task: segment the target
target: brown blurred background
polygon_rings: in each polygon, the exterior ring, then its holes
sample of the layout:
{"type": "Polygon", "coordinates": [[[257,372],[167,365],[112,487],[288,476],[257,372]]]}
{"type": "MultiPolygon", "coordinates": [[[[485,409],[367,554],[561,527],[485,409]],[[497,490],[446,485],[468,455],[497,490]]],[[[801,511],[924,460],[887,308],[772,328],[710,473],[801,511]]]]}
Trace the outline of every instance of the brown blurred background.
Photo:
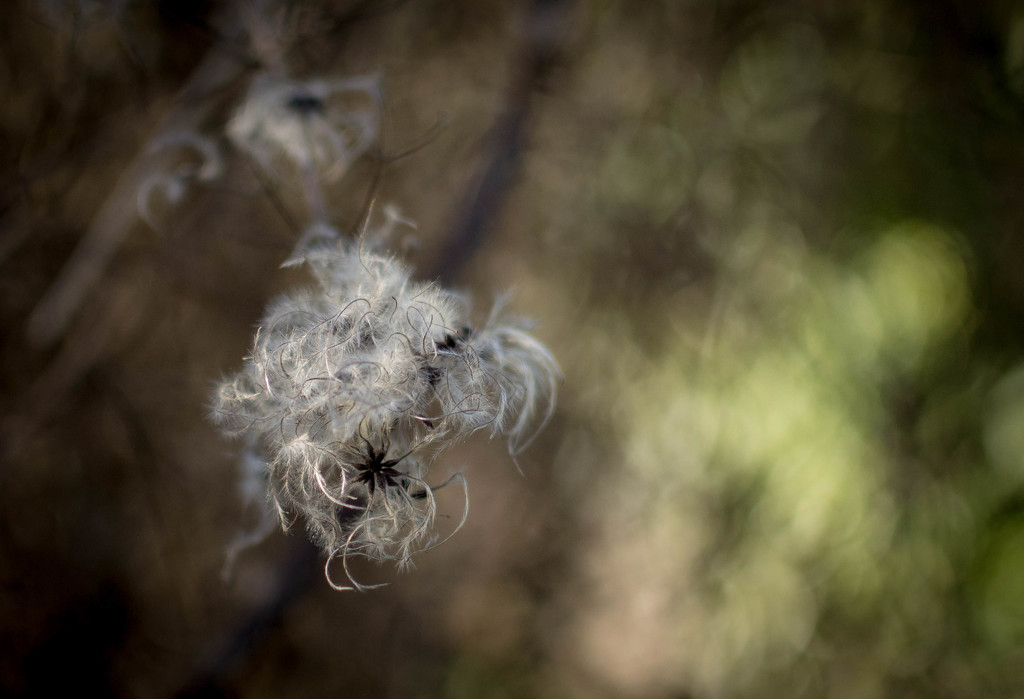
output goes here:
{"type": "Polygon", "coordinates": [[[1007,1],[616,0],[279,2],[14,0],[0,12],[0,694],[25,697],[95,690],[108,696],[369,697],[985,697],[1024,696],[1024,115],[1024,8],[1007,1]],[[389,586],[369,593],[332,592],[298,530],[242,552],[229,582],[220,577],[227,546],[259,519],[239,496],[238,450],[205,420],[213,382],[239,367],[266,302],[308,278],[280,268],[308,217],[297,182],[263,177],[225,138],[225,125],[252,76],[277,60],[298,78],[381,75],[385,94],[379,146],[325,191],[338,225],[351,233],[388,202],[419,224],[395,241],[425,279],[440,276],[472,295],[482,316],[501,292],[514,290],[511,311],[531,318],[565,372],[557,415],[516,464],[502,445],[479,438],[444,455],[433,474],[465,473],[472,497],[466,526],[406,573],[363,565],[360,576],[389,586]],[[190,178],[178,202],[156,194],[146,223],[139,213],[138,187],[160,173],[196,172],[195,151],[149,148],[161,133],[186,130],[216,143],[224,168],[206,181],[190,178]],[[69,284],[66,300],[51,306],[54,284],[69,284]]]}

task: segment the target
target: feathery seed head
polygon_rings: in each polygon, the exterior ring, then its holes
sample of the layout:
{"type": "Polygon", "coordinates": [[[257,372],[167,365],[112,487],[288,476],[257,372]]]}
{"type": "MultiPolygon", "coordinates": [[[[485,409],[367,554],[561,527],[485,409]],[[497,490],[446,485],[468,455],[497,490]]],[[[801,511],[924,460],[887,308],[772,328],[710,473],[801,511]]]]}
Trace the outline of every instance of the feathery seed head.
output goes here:
{"type": "Polygon", "coordinates": [[[368,249],[361,241],[347,244],[330,235],[316,235],[292,259],[309,265],[320,288],[287,294],[270,304],[243,369],[222,382],[215,396],[214,414],[226,430],[256,438],[266,452],[271,496],[286,528],[295,517],[303,519],[312,538],[332,557],[361,556],[408,565],[413,553],[431,545],[436,506],[427,475],[429,462],[446,446],[482,428],[506,437],[513,452],[523,447],[536,423],[546,421],[553,409],[559,369],[551,354],[521,326],[492,319],[476,331],[468,322],[468,305],[462,297],[433,284],[412,281],[410,271],[390,255],[368,249]]]}
{"type": "Polygon", "coordinates": [[[380,80],[374,75],[347,79],[298,81],[266,72],[254,78],[245,99],[235,112],[227,127],[228,136],[239,149],[254,159],[265,172],[274,177],[287,177],[290,169],[315,170],[327,181],[337,180],[358,157],[370,147],[377,137],[381,96],[380,80]],[[355,105],[349,99],[361,97],[355,105]]]}

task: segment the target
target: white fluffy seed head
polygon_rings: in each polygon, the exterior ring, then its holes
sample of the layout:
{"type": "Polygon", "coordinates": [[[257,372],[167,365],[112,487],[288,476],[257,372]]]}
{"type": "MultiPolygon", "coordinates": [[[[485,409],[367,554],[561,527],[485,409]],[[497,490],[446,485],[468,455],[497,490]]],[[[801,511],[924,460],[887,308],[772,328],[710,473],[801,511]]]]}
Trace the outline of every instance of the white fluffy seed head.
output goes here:
{"type": "Polygon", "coordinates": [[[371,146],[378,134],[382,91],[377,76],[365,76],[346,79],[298,81],[267,72],[252,79],[247,95],[230,120],[226,132],[235,146],[252,158],[269,176],[280,178],[289,177],[294,170],[314,170],[327,181],[337,180],[359,156],[371,146]]]}
{"type": "Polygon", "coordinates": [[[444,447],[483,428],[508,439],[511,451],[518,451],[553,411],[559,371],[552,355],[521,326],[492,319],[478,329],[470,327],[465,299],[434,284],[413,282],[409,270],[390,255],[321,235],[299,254],[319,282],[319,288],[287,294],[270,304],[243,369],[219,384],[212,412],[226,431],[257,440],[267,455],[270,493],[285,527],[297,518],[303,520],[312,538],[332,557],[362,556],[407,565],[414,552],[431,545],[436,506],[427,478],[428,463],[444,447]]]}

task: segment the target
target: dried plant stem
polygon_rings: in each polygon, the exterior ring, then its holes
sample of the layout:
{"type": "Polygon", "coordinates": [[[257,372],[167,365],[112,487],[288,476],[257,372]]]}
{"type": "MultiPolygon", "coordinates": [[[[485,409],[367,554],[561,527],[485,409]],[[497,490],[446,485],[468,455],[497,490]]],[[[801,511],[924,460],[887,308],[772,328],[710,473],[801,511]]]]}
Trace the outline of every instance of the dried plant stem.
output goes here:
{"type": "Polygon", "coordinates": [[[139,185],[154,170],[150,148],[172,133],[188,131],[198,124],[206,112],[205,99],[241,74],[243,66],[226,52],[213,48],[195,70],[178,96],[178,103],[154,130],[153,134],[121,176],[80,243],[50,288],[37,304],[29,319],[27,334],[30,342],[37,347],[50,346],[59,339],[85,299],[102,275],[138,217],[136,205],[139,185]]]}

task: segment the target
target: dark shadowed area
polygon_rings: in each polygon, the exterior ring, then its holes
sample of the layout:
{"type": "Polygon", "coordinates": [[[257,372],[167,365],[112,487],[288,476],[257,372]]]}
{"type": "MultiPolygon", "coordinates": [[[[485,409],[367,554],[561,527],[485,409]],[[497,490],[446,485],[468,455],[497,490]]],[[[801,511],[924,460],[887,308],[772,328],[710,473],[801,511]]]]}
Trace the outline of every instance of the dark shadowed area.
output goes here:
{"type": "MultiPolygon", "coordinates": [[[[313,0],[9,0],[0,14],[0,695],[26,697],[95,692],[103,696],[359,697],[930,698],[1019,696],[1024,690],[1024,7],[1017,2],[740,0],[313,0]],[[246,502],[239,441],[225,438],[207,416],[215,383],[241,367],[268,301],[312,280],[303,268],[280,268],[318,212],[351,237],[395,211],[416,225],[398,225],[391,245],[417,272],[470,295],[481,320],[502,295],[508,313],[528,318],[563,370],[555,415],[522,455],[482,433],[446,452],[431,466],[435,482],[461,472],[469,483],[469,519],[449,541],[417,556],[410,571],[354,561],[360,580],[388,585],[368,592],[332,591],[300,524],[241,551],[226,569],[226,552],[260,522],[260,507],[246,502]],[[379,106],[357,96],[291,99],[292,114],[338,110],[331,128],[352,134],[351,114],[371,114],[373,141],[351,158],[327,130],[327,161],[289,170],[287,154],[246,150],[239,108],[265,75],[316,86],[359,77],[380,81],[379,106]]],[[[442,537],[458,522],[460,493],[437,490],[442,537]]]]}

